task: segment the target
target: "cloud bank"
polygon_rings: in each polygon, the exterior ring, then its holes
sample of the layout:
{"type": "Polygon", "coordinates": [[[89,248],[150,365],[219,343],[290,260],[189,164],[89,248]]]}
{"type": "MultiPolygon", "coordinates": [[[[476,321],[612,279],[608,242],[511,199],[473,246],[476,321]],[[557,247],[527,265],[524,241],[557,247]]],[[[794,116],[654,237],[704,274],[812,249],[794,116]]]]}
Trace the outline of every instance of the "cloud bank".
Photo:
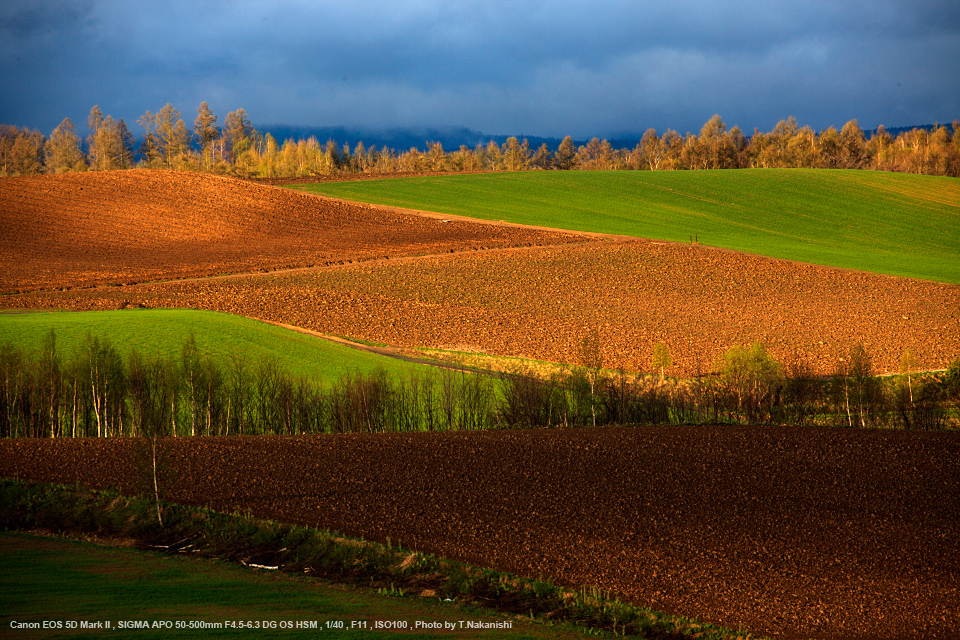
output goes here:
{"type": "Polygon", "coordinates": [[[953,1],[746,2],[684,1],[545,2],[396,0],[392,2],[220,1],[132,3],[121,0],[8,0],[0,10],[0,122],[50,131],[66,115],[82,126],[92,104],[133,125],[138,117],[171,101],[191,124],[197,107],[205,99],[219,116],[243,106],[257,124],[372,127],[465,126],[491,133],[586,137],[669,128],[695,132],[714,112],[748,132],[770,129],[789,114],[819,130],[857,117],[863,127],[914,125],[960,118],[960,4],[953,1]]]}

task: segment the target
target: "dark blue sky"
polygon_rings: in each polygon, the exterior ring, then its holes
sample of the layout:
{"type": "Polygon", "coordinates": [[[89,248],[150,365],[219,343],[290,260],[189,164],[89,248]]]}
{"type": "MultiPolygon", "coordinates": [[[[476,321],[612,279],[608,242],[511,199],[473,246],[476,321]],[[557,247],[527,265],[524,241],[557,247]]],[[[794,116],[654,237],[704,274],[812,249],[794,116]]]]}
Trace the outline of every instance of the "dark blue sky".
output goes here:
{"type": "Polygon", "coordinates": [[[134,2],[127,0],[5,0],[0,8],[0,123],[37,128],[47,135],[67,115],[83,134],[91,105],[126,121],[138,136],[137,118],[171,101],[191,127],[200,101],[207,100],[221,122],[227,112],[243,106],[257,126],[276,124],[383,128],[465,126],[488,133],[587,138],[670,128],[696,132],[715,112],[750,134],[755,126],[765,132],[790,115],[818,130],[857,118],[863,128],[949,122],[960,117],[960,2],[953,0],[709,1],[705,0],[543,1],[454,0],[326,1],[209,0],[134,2]]]}

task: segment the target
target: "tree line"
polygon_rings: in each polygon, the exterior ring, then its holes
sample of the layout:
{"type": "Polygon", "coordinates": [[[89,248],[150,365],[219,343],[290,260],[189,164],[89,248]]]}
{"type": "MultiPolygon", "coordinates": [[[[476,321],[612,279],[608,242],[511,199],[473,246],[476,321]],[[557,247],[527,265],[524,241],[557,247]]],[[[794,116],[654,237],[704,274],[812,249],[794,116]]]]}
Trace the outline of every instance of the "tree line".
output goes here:
{"type": "Polygon", "coordinates": [[[57,350],[55,333],[51,330],[36,353],[0,344],[0,437],[131,437],[396,432],[619,425],[706,424],[814,425],[859,428],[879,427],[936,430],[956,425],[960,408],[960,358],[941,375],[918,375],[912,368],[912,356],[905,350],[901,377],[875,377],[870,354],[857,344],[840,358],[833,377],[817,377],[800,361],[785,365],[774,359],[761,344],[732,347],[712,371],[684,381],[663,376],[671,357],[663,344],[654,351],[651,375],[635,375],[604,369],[597,334],[583,340],[579,365],[545,379],[519,372],[483,376],[445,369],[390,378],[383,370],[365,375],[353,373],[325,386],[290,374],[269,359],[251,363],[238,355],[219,361],[199,349],[193,336],[186,340],[178,357],[147,357],[135,350],[124,356],[105,338],[88,335],[85,345],[66,357],[57,350]]]}
{"type": "Polygon", "coordinates": [[[37,131],[0,124],[0,175],[6,176],[137,167],[190,170],[257,178],[325,176],[360,174],[550,170],[680,170],[743,168],[835,168],[880,170],[960,177],[960,119],[949,126],[935,125],[931,130],[917,128],[892,136],[881,126],[868,137],[854,119],[838,130],[832,126],[820,132],[798,124],[793,116],[779,122],[770,133],[756,130],[748,137],[737,125],[729,129],[718,114],[707,120],[698,134],[648,129],[634,148],[614,148],[610,141],[597,138],[577,147],[568,135],[552,150],[545,142],[534,150],[526,140],[510,137],[502,145],[495,142],[448,151],[438,142],[426,142],[426,151],[415,147],[399,152],[389,147],[339,145],[332,139],[323,144],[315,137],[278,141],[270,134],[255,130],[244,108],[228,113],[221,124],[205,101],[198,108],[191,130],[178,111],[169,103],[155,113],[148,111],[136,122],[144,131],[139,143],[124,120],[105,115],[97,105],[92,108],[86,124],[90,134],[83,140],[68,117],[47,137],[37,131]]]}
{"type": "Polygon", "coordinates": [[[87,121],[88,136],[82,140],[73,121],[66,117],[47,138],[37,131],[0,124],[0,176],[126,169],[135,167],[164,168],[222,173],[234,172],[240,158],[257,144],[262,144],[264,138],[255,131],[245,110],[241,108],[227,114],[221,126],[217,126],[217,117],[204,101],[198,109],[192,130],[188,129],[179,111],[169,103],[155,113],[148,111],[136,121],[144,131],[139,143],[124,120],[107,115],[96,105],[92,108],[87,121]]]}

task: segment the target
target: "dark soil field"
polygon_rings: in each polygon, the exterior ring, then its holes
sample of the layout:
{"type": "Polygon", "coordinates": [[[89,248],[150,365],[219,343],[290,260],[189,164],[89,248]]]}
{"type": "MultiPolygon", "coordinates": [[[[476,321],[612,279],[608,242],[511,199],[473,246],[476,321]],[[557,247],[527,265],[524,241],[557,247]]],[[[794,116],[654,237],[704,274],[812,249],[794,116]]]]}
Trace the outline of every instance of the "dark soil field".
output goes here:
{"type": "Polygon", "coordinates": [[[377,258],[450,252],[489,247],[541,245],[584,240],[583,234],[522,229],[514,226],[456,221],[400,214],[386,210],[300,194],[290,190],[204,174],[156,170],[128,170],[0,179],[0,293],[122,283],[341,263],[377,258]]]}
{"type": "MultiPolygon", "coordinates": [[[[257,516],[332,529],[345,534],[398,543],[415,549],[530,576],[548,576],[567,585],[594,585],[656,609],[784,638],[959,638],[960,622],[960,434],[823,429],[714,427],[668,427],[289,437],[181,439],[167,442],[176,476],[166,498],[228,511],[250,509],[257,516]]],[[[0,475],[130,490],[132,482],[131,440],[0,441],[0,475]]]]}

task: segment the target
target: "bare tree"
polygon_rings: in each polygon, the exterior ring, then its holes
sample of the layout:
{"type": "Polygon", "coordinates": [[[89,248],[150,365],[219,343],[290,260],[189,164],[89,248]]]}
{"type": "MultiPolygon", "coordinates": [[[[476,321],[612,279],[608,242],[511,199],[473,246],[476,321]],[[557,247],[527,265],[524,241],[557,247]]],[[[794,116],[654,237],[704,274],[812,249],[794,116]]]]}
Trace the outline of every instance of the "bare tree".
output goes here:
{"type": "Polygon", "coordinates": [[[236,162],[241,155],[253,145],[255,132],[249,117],[244,109],[240,108],[235,111],[228,113],[224,120],[222,131],[223,136],[228,143],[233,161],[236,162]]]}
{"type": "Polygon", "coordinates": [[[914,403],[912,387],[911,374],[912,370],[916,368],[916,360],[914,354],[908,349],[904,349],[901,355],[900,364],[900,370],[901,374],[906,376],[909,394],[909,398],[911,405],[914,403]]]}
{"type": "Polygon", "coordinates": [[[46,165],[49,172],[54,173],[63,173],[71,171],[86,169],[85,159],[80,147],[80,140],[77,134],[75,126],[69,118],[65,118],[53,131],[46,145],[46,165]]]}
{"type": "Polygon", "coordinates": [[[576,167],[577,159],[576,150],[570,136],[565,136],[559,145],[554,157],[553,162],[556,169],[563,170],[569,170],[576,167]]]}
{"type": "Polygon", "coordinates": [[[849,373],[856,395],[859,420],[862,427],[866,427],[870,417],[873,368],[872,359],[861,343],[858,343],[851,348],[849,356],[849,373]]]}
{"type": "Polygon", "coordinates": [[[171,434],[174,421],[175,403],[167,401],[176,394],[175,365],[158,358],[150,363],[146,361],[133,349],[128,362],[132,431],[140,439],[134,448],[134,463],[140,486],[153,494],[158,522],[163,527],[160,499],[161,488],[169,479],[168,457],[170,452],[164,439],[171,434]]]}
{"type": "Polygon", "coordinates": [[[203,168],[209,168],[213,163],[213,144],[220,135],[220,129],[216,125],[217,117],[209,107],[207,102],[203,101],[198,108],[198,114],[194,122],[194,134],[200,146],[201,152],[201,160],[203,168]]]}

